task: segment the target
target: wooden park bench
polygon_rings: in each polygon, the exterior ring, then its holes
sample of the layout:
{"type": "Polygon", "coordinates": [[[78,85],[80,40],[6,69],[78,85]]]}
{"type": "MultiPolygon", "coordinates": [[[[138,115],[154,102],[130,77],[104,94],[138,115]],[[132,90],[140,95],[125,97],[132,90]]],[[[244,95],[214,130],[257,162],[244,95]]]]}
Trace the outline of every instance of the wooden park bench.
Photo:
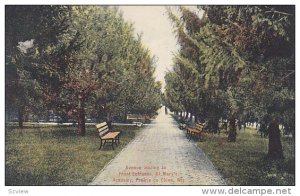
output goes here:
{"type": "Polygon", "coordinates": [[[119,138],[120,132],[116,131],[110,131],[110,130],[107,123],[105,122],[102,123],[98,124],[97,123],[96,127],[99,133],[100,139],[100,145],[99,150],[107,143],[111,143],[112,148],[114,151],[114,144],[118,145],[120,141],[119,138]],[[104,144],[103,142],[104,140],[104,144]]]}
{"type": "Polygon", "coordinates": [[[135,125],[138,127],[142,127],[143,125],[143,123],[142,122],[134,121],[131,123],[135,125]]]}
{"type": "Polygon", "coordinates": [[[145,120],[149,120],[152,118],[148,115],[144,114],[128,114],[127,116],[127,120],[132,121],[138,121],[145,120]]]}
{"type": "Polygon", "coordinates": [[[203,140],[206,133],[204,129],[205,125],[206,124],[198,123],[197,123],[195,127],[191,127],[187,126],[186,129],[186,136],[190,141],[193,137],[195,139],[199,139],[201,141],[203,140]]]}

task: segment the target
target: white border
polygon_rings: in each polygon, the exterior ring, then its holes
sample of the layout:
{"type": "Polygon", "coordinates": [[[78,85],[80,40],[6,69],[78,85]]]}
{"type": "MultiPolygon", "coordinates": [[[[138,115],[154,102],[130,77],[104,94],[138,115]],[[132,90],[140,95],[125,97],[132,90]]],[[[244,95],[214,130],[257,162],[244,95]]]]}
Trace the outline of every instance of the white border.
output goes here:
{"type": "MultiPolygon", "coordinates": [[[[77,196],[87,195],[91,196],[96,195],[120,195],[129,194],[133,196],[136,195],[154,195],[158,194],[171,195],[202,195],[201,190],[203,188],[223,188],[220,186],[216,187],[210,186],[187,186],[148,186],[144,187],[138,186],[59,186],[40,186],[36,187],[32,186],[28,187],[20,186],[15,187],[11,186],[4,187],[4,151],[5,153],[4,147],[5,143],[4,138],[4,112],[5,108],[4,101],[5,94],[4,83],[4,37],[5,33],[4,28],[4,15],[5,5],[22,4],[58,4],[56,5],[65,4],[87,4],[91,5],[95,4],[106,5],[148,5],[152,4],[157,5],[164,5],[168,4],[172,5],[185,4],[190,4],[194,5],[199,4],[264,4],[292,4],[296,5],[296,36],[299,31],[299,6],[296,0],[284,0],[286,1],[278,0],[267,1],[255,0],[229,0],[225,1],[205,0],[198,1],[192,0],[169,0],[165,1],[155,0],[145,0],[141,1],[131,0],[127,0],[123,1],[119,0],[87,0],[75,0],[71,1],[59,0],[49,0],[45,2],[34,0],[21,1],[13,0],[5,0],[0,2],[1,6],[0,16],[1,26],[0,25],[1,32],[1,37],[0,44],[2,51],[0,55],[1,69],[0,74],[1,82],[0,89],[1,95],[0,108],[3,110],[0,112],[1,128],[0,144],[1,148],[0,165],[0,175],[1,173],[0,182],[0,195],[9,195],[8,191],[9,189],[20,190],[29,190],[29,195],[37,196],[46,195],[70,195],[77,196]]],[[[300,122],[300,119],[298,114],[299,108],[297,102],[299,97],[298,76],[298,71],[296,71],[296,122],[300,122]]],[[[292,195],[298,195],[300,194],[298,179],[299,175],[299,170],[296,166],[296,184],[298,186],[292,187],[292,195]]],[[[300,56],[297,47],[300,43],[296,37],[296,57],[300,56]]],[[[296,148],[296,164],[300,156],[299,152],[299,148],[296,148]]],[[[300,133],[296,133],[296,139],[298,142],[300,133]]],[[[296,66],[298,62],[298,58],[296,58],[296,66]]],[[[296,131],[298,127],[298,123],[296,123],[296,131]]],[[[271,188],[269,187],[257,187],[260,188],[271,188]]],[[[223,187],[227,189],[231,187],[223,187]]],[[[273,188],[278,188],[276,187],[270,187],[273,188]]],[[[280,188],[285,188],[283,187],[277,187],[280,188]]]]}

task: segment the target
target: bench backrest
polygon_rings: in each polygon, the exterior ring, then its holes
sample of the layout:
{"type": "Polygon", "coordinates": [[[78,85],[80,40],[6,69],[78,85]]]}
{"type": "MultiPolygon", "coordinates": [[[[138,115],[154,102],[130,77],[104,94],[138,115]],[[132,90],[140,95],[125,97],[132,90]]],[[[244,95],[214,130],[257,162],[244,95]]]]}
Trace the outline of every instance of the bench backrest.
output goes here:
{"type": "Polygon", "coordinates": [[[96,127],[99,133],[99,135],[100,137],[104,135],[108,132],[109,132],[109,128],[106,122],[102,122],[104,123],[97,124],[96,127]]]}
{"type": "Polygon", "coordinates": [[[196,124],[196,129],[200,130],[201,132],[204,128],[205,124],[199,123],[196,124]]]}
{"type": "Polygon", "coordinates": [[[141,114],[127,114],[127,118],[128,120],[135,119],[150,119],[150,116],[149,115],[141,114]]]}

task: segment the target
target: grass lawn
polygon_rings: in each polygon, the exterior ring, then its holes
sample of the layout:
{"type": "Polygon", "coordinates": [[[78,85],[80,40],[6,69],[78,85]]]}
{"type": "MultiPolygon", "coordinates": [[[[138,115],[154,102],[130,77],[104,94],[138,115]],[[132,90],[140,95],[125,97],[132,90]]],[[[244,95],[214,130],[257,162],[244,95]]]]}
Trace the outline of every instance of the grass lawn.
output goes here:
{"type": "Polygon", "coordinates": [[[114,130],[122,130],[120,138],[120,145],[113,150],[110,145],[106,145],[104,149],[98,150],[100,143],[98,133],[94,126],[87,127],[87,135],[84,137],[78,136],[76,128],[69,126],[47,126],[43,127],[29,126],[22,129],[12,126],[6,126],[5,151],[6,151],[5,166],[5,185],[87,185],[109,161],[117,155],[135,136],[138,132],[138,128],[134,126],[122,126],[118,127],[114,126],[114,130]]]}
{"type": "Polygon", "coordinates": [[[271,162],[265,159],[268,149],[268,138],[261,138],[255,129],[246,128],[246,130],[238,131],[237,141],[234,143],[227,143],[227,136],[223,132],[219,135],[215,134],[208,134],[204,142],[199,142],[198,145],[202,148],[218,170],[222,174],[229,185],[295,185],[295,141],[291,138],[282,138],[282,142],[283,146],[285,159],[280,161],[271,162]]]}

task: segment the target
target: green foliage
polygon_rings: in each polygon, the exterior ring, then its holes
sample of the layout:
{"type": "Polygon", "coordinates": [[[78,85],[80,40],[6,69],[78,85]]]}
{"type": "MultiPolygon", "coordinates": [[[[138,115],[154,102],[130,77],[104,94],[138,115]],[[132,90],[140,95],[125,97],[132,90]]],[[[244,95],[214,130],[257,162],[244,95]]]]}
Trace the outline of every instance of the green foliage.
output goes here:
{"type": "Polygon", "coordinates": [[[172,13],[171,9],[168,9],[169,17],[174,26],[175,31],[180,47],[179,54],[175,56],[173,72],[178,76],[172,78],[180,80],[180,90],[171,89],[175,82],[167,79],[166,99],[170,108],[174,107],[174,101],[179,101],[185,111],[193,114],[197,117],[201,117],[209,123],[213,121],[217,122],[221,118],[230,119],[228,141],[235,141],[236,133],[235,118],[247,120],[247,116],[255,116],[260,121],[269,125],[267,129],[269,133],[269,149],[268,156],[272,159],[283,158],[280,136],[279,123],[283,124],[287,131],[294,135],[295,123],[295,24],[295,6],[234,6],[199,6],[199,10],[203,11],[203,15],[199,16],[186,8],[182,7],[178,9],[179,17],[172,13]],[[191,92],[188,88],[189,84],[195,87],[191,92]],[[194,107],[198,112],[192,111],[194,107]]]}
{"type": "Polygon", "coordinates": [[[42,95],[42,89],[37,81],[36,72],[33,65],[34,60],[34,54],[46,45],[56,44],[57,40],[57,36],[65,29],[65,25],[62,21],[66,13],[67,8],[63,6],[58,6],[54,7],[48,6],[6,6],[5,31],[6,38],[5,41],[5,61],[6,79],[5,83],[6,87],[6,111],[8,115],[16,116],[18,112],[19,120],[22,123],[23,118],[26,113],[34,112],[39,115],[44,108],[44,105],[40,99],[42,95]],[[27,43],[27,46],[22,47],[23,42],[27,43]],[[46,27],[49,31],[44,31],[46,27]],[[32,47],[34,43],[37,47],[32,47]],[[29,42],[32,46],[28,46],[29,42]]]}
{"type": "MultiPolygon", "coordinates": [[[[168,9],[170,19],[173,23],[178,42],[181,47],[179,53],[174,59],[174,66],[178,66],[180,69],[174,67],[173,72],[178,72],[179,78],[189,84],[194,81],[193,85],[198,92],[197,94],[185,94],[180,101],[183,105],[186,100],[195,98],[197,101],[192,105],[199,111],[204,111],[205,105],[224,105],[221,107],[215,107],[222,113],[235,116],[235,118],[241,117],[248,112],[253,112],[257,117],[261,118],[265,115],[276,116],[282,120],[292,122],[294,106],[295,67],[294,56],[294,41],[295,37],[294,26],[294,6],[198,6],[204,13],[202,17],[184,7],[179,8],[179,17],[172,13],[171,9],[168,9]],[[209,97],[203,105],[199,105],[200,99],[203,103],[203,97],[209,97]],[[196,75],[186,74],[188,70],[196,75]],[[291,115],[283,114],[290,110],[291,115]],[[212,100],[220,100],[219,104],[212,100]]],[[[176,93],[185,93],[184,86],[176,93]]],[[[176,95],[168,93],[171,97],[176,95]]]]}
{"type": "MultiPolygon", "coordinates": [[[[204,120],[208,118],[221,118],[226,112],[224,106],[225,103],[222,99],[223,94],[216,87],[218,83],[218,74],[208,74],[215,68],[207,66],[210,60],[214,62],[223,57],[216,57],[208,59],[207,56],[211,57],[211,53],[218,50],[215,48],[209,48],[205,41],[201,42],[196,40],[200,38],[199,31],[208,31],[206,18],[201,18],[195,13],[183,7],[179,8],[180,17],[173,14],[170,8],[168,10],[169,16],[174,25],[175,32],[178,39],[178,42],[181,47],[178,53],[174,58],[174,65],[173,72],[175,72],[178,77],[173,79],[180,83],[175,85],[177,89],[175,93],[168,93],[171,88],[166,88],[168,99],[174,99],[175,94],[178,93],[179,99],[177,99],[183,107],[178,111],[187,111],[204,120]],[[225,112],[218,112],[222,109],[225,112]],[[214,80],[216,83],[212,86],[214,80]]],[[[171,78],[165,80],[168,86],[168,82],[172,83],[171,78]]],[[[168,107],[172,108],[173,102],[170,102],[168,107]]],[[[205,38],[201,37],[201,41],[205,38]]]]}
{"type": "MultiPolygon", "coordinates": [[[[154,79],[154,58],[142,44],[141,37],[135,38],[133,26],[125,21],[117,8],[108,6],[6,6],[6,29],[6,59],[7,73],[6,82],[7,95],[21,101],[28,97],[29,93],[22,93],[23,98],[9,87],[16,85],[15,80],[21,81],[19,73],[27,76],[25,80],[33,80],[39,94],[37,100],[45,107],[70,118],[77,118],[79,122],[84,123],[85,115],[98,118],[106,116],[111,119],[111,115],[124,116],[128,113],[137,113],[154,114],[160,105],[160,91],[161,85],[156,83],[154,79]],[[34,40],[32,46],[25,51],[18,49],[18,41],[34,40]],[[10,13],[19,13],[14,16],[10,13]]],[[[27,89],[19,85],[22,90],[29,91],[32,86],[27,89]]],[[[14,103],[8,103],[6,107],[10,108],[14,103]]],[[[27,107],[29,102],[20,101],[27,107]]]]}

